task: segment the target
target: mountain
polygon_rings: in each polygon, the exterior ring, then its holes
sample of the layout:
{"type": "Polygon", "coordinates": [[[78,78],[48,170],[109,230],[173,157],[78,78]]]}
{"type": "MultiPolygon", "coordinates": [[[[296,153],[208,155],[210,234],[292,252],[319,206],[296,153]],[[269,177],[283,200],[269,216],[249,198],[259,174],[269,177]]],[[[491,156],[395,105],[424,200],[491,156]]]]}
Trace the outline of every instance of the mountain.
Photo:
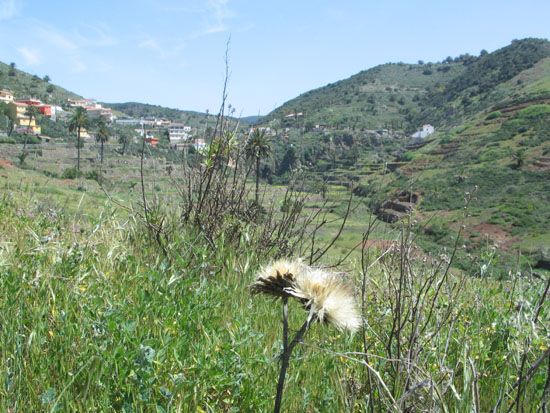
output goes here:
{"type": "Polygon", "coordinates": [[[550,41],[543,39],[514,40],[510,45],[491,53],[484,51],[478,57],[465,54],[455,58],[447,57],[443,62],[410,64],[400,63],[387,63],[359,73],[348,78],[305,93],[287,102],[266,116],[263,122],[277,121],[286,126],[300,126],[320,124],[332,127],[359,129],[397,128],[412,131],[425,121],[439,125],[460,122],[461,116],[475,113],[503,99],[514,99],[519,97],[498,86],[550,55],[550,41]]]}
{"type": "Polygon", "coordinates": [[[253,116],[241,117],[239,120],[243,123],[253,125],[262,121],[263,117],[264,116],[254,115],[253,116]]]}

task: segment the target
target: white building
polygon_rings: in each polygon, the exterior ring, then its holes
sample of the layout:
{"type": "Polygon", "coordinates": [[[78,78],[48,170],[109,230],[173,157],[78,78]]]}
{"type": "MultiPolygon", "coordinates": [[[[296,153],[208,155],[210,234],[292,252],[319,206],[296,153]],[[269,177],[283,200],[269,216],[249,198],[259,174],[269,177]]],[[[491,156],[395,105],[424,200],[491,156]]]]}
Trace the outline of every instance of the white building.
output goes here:
{"type": "Polygon", "coordinates": [[[206,143],[204,138],[196,138],[193,145],[196,150],[201,150],[205,148],[206,147],[206,143]]]}
{"type": "Polygon", "coordinates": [[[191,133],[191,127],[180,123],[173,123],[168,127],[169,135],[169,139],[171,144],[175,144],[185,142],[191,139],[190,131],[191,133]]]}
{"type": "Polygon", "coordinates": [[[0,101],[7,103],[12,102],[14,101],[14,97],[13,93],[9,90],[5,89],[1,89],[0,92],[0,101]]]}
{"type": "Polygon", "coordinates": [[[435,132],[435,128],[433,126],[429,124],[424,124],[426,125],[423,125],[421,130],[418,131],[411,135],[412,138],[419,138],[423,139],[432,134],[435,132]]]}

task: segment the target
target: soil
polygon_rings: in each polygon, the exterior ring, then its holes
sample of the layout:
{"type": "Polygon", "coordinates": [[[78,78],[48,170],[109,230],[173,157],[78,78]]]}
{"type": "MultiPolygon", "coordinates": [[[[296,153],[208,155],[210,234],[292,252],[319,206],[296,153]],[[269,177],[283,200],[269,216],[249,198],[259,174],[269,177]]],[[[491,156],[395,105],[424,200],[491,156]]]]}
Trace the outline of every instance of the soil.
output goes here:
{"type": "Polygon", "coordinates": [[[12,168],[15,166],[8,160],[0,158],[0,168],[12,168]]]}
{"type": "Polygon", "coordinates": [[[517,238],[512,236],[500,226],[493,224],[485,223],[481,223],[471,228],[472,230],[480,234],[482,238],[487,238],[491,241],[497,246],[507,251],[517,240],[517,238]]]}

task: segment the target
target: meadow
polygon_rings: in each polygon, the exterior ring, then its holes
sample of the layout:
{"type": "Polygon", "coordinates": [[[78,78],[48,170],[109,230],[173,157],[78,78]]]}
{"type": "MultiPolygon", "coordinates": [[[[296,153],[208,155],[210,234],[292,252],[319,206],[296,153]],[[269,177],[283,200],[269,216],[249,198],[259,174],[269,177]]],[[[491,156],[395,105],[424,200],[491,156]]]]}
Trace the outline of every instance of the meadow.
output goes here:
{"type": "MultiPolygon", "coordinates": [[[[5,163],[0,170],[0,353],[0,410],[14,412],[39,411],[211,412],[272,411],[281,346],[281,306],[278,301],[250,295],[249,288],[261,266],[277,256],[305,256],[307,249],[285,250],[296,234],[313,232],[288,232],[288,242],[266,249],[261,228],[268,225],[264,214],[248,219],[234,214],[212,234],[185,217],[185,200],[163,161],[147,158],[146,191],[157,215],[144,215],[139,188],[139,159],[131,156],[107,160],[104,192],[93,179],[62,180],[61,172],[71,165],[46,161],[45,156],[26,159],[26,170],[5,163]],[[163,227],[161,244],[157,227],[163,227]]],[[[550,389],[548,280],[518,271],[500,279],[491,276],[490,259],[482,276],[475,277],[452,266],[455,250],[442,248],[436,253],[422,253],[414,246],[413,219],[394,226],[378,224],[359,202],[346,226],[346,233],[317,264],[330,265],[347,256],[338,269],[348,272],[354,283],[365,326],[354,336],[317,323],[298,346],[290,363],[283,403],[283,411],[329,412],[418,411],[476,412],[539,411],[547,408],[550,389]]],[[[338,204],[326,209],[326,224],[316,234],[321,245],[328,245],[346,210],[338,204]]],[[[273,206],[275,223],[285,219],[283,190],[275,188],[263,200],[265,207],[273,206]]],[[[290,330],[297,330],[305,315],[298,304],[290,307],[290,330]]],[[[313,197],[304,200],[300,211],[312,212],[322,201],[313,197]]],[[[328,190],[329,201],[342,198],[342,190],[335,187],[328,190]]]]}

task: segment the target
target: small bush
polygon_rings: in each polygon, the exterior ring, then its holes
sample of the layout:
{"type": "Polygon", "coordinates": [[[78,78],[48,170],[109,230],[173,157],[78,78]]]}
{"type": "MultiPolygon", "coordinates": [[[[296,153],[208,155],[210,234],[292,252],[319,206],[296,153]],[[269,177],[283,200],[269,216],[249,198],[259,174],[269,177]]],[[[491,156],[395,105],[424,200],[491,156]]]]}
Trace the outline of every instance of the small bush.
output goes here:
{"type": "Polygon", "coordinates": [[[82,175],[83,174],[76,169],[77,168],[72,167],[64,170],[61,176],[62,179],[75,179],[82,175]]]}
{"type": "Polygon", "coordinates": [[[486,117],[486,120],[491,120],[499,118],[503,115],[502,114],[500,111],[495,111],[491,113],[486,117]]]}

